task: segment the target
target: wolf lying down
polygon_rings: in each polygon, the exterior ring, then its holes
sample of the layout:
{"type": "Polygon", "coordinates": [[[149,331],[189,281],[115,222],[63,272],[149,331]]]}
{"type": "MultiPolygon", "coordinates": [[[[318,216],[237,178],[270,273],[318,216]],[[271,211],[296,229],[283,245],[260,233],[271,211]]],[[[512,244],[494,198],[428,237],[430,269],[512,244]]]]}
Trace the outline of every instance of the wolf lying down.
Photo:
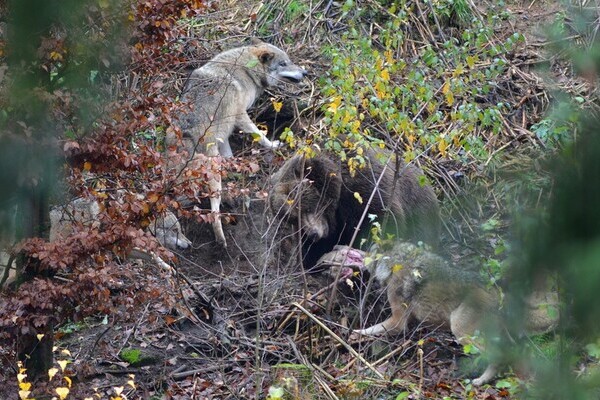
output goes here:
{"type": "MultiPolygon", "coordinates": [[[[49,241],[54,241],[61,237],[65,237],[73,233],[75,224],[81,224],[85,226],[91,226],[98,223],[98,216],[100,212],[100,208],[97,202],[93,200],[82,198],[78,198],[65,205],[53,208],[50,212],[50,228],[49,241]]],[[[149,225],[148,229],[161,245],[173,250],[180,249],[186,249],[193,243],[184,235],[177,217],[172,212],[167,210],[161,215],[153,219],[149,225]]],[[[155,262],[164,268],[171,269],[166,262],[152,252],[141,249],[134,248],[126,255],[131,259],[141,259],[155,262]]]]}
{"type": "MultiPolygon", "coordinates": [[[[347,269],[351,267],[368,270],[386,289],[392,315],[384,321],[368,328],[355,330],[354,335],[380,335],[386,333],[398,333],[405,329],[411,316],[419,321],[449,328],[462,345],[470,343],[477,332],[481,332],[490,323],[497,327],[502,327],[502,313],[500,309],[500,293],[485,286],[476,272],[468,271],[451,264],[438,255],[407,242],[400,242],[376,262],[364,265],[365,253],[345,246],[340,246],[320,259],[319,265],[342,268],[341,275],[348,276],[347,269]],[[364,257],[362,263],[358,262],[360,256],[364,257]]],[[[538,334],[552,330],[557,322],[557,317],[551,318],[548,307],[558,310],[558,299],[555,293],[544,293],[536,292],[526,299],[525,321],[527,334],[538,334]]],[[[497,365],[490,364],[481,376],[473,380],[473,384],[478,386],[488,382],[496,376],[497,365]]]]}

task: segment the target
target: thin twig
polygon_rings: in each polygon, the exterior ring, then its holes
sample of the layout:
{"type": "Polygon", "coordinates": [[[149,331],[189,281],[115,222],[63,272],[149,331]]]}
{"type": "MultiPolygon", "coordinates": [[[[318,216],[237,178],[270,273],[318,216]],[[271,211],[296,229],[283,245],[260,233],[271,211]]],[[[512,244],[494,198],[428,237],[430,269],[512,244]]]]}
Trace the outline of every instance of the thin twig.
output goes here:
{"type": "Polygon", "coordinates": [[[291,304],[298,308],[306,315],[328,333],[333,339],[337,341],[347,350],[353,355],[357,358],[373,372],[381,379],[385,379],[385,377],[378,371],[346,342],[342,339],[330,329],[311,313],[303,307],[298,303],[295,302],[291,304]]]}

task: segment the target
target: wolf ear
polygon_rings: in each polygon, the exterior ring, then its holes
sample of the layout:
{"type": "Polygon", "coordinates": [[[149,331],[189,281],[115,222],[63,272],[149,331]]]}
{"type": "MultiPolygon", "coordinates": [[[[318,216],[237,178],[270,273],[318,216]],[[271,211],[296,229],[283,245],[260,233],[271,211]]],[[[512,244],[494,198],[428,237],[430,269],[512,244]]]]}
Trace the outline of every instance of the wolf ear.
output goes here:
{"type": "Polygon", "coordinates": [[[318,157],[307,158],[304,167],[305,169],[304,174],[310,179],[316,182],[317,186],[321,186],[328,185],[332,182],[341,185],[342,178],[341,177],[341,172],[337,164],[327,157],[318,157]]]}
{"type": "Polygon", "coordinates": [[[268,50],[264,50],[264,51],[260,53],[258,57],[261,63],[265,64],[271,61],[274,57],[274,53],[268,50]]]}

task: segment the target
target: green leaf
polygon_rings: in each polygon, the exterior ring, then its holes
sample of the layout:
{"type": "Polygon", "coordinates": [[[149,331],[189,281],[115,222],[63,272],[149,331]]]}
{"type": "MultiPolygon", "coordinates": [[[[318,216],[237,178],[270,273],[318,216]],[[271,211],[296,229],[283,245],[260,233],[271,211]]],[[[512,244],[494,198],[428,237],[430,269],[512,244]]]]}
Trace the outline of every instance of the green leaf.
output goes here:
{"type": "Polygon", "coordinates": [[[258,58],[253,59],[249,60],[245,66],[245,67],[249,68],[253,68],[257,66],[259,63],[259,62],[258,58]]]}
{"type": "Polygon", "coordinates": [[[285,393],[284,389],[282,387],[272,386],[270,386],[268,391],[268,395],[267,399],[272,400],[277,400],[282,399],[285,393]]]}
{"type": "Polygon", "coordinates": [[[589,355],[596,358],[600,358],[600,344],[598,340],[597,342],[586,345],[585,348],[589,355]]]}
{"type": "Polygon", "coordinates": [[[496,382],[496,388],[501,389],[508,389],[512,387],[513,387],[513,383],[507,380],[500,380],[496,382]]]}

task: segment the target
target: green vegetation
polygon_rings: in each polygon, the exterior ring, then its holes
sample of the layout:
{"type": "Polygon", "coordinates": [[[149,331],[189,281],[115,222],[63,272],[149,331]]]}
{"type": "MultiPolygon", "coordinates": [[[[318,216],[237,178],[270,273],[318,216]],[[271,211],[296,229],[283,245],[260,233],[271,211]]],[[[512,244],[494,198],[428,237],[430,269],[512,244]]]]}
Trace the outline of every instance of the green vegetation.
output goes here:
{"type": "MultiPolygon", "coordinates": [[[[329,138],[334,139],[342,134],[348,136],[341,146],[328,142],[326,146],[345,155],[346,150],[356,151],[367,142],[380,143],[384,141],[393,147],[398,141],[407,162],[422,154],[459,160],[464,163],[489,157],[488,141],[490,133],[497,135],[503,128],[502,114],[510,108],[510,104],[493,101],[497,87],[496,81],[506,70],[505,55],[514,49],[524,38],[518,32],[500,42],[495,41],[491,25],[472,16],[463,2],[441,1],[436,3],[436,10],[446,17],[460,15],[461,24],[470,23],[453,36],[444,37],[444,42],[423,45],[413,51],[407,51],[417,35],[413,27],[417,4],[406,2],[395,2],[386,10],[380,10],[385,19],[375,37],[366,36],[357,23],[350,22],[348,31],[343,34],[340,45],[325,48],[325,55],[331,58],[331,68],[320,81],[322,93],[326,100],[323,110],[329,138]]],[[[350,167],[361,165],[363,161],[359,151],[349,158],[350,167]]]]}

